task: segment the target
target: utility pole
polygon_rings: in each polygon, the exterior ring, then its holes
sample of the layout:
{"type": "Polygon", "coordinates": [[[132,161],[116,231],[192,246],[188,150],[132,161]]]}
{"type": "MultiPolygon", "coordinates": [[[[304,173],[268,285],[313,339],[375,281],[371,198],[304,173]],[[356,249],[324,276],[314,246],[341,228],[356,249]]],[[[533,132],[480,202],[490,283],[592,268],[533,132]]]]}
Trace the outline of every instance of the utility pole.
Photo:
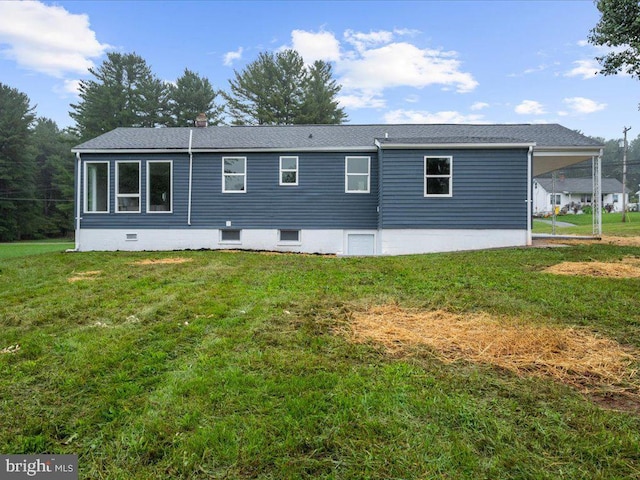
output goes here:
{"type": "Polygon", "coordinates": [[[627,140],[627,133],[632,127],[624,127],[623,130],[624,137],[623,152],[623,159],[622,182],[622,211],[623,209],[622,218],[622,222],[625,223],[626,221],[626,184],[627,162],[628,143],[627,140]]]}

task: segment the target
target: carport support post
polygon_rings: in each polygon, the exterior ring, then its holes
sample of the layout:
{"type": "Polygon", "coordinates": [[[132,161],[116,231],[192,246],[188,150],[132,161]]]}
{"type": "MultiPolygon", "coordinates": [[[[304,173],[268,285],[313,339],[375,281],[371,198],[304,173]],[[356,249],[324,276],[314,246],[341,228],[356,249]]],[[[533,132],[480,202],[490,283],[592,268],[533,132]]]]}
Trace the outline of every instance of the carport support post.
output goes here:
{"type": "Polygon", "coordinates": [[[626,185],[627,163],[627,154],[628,150],[627,133],[632,127],[624,127],[623,130],[624,137],[623,144],[623,158],[622,181],[622,222],[625,223],[627,219],[626,216],[626,185]]]}
{"type": "Polygon", "coordinates": [[[596,157],[592,157],[592,179],[593,183],[592,202],[592,217],[593,227],[592,232],[594,236],[602,236],[602,205],[601,182],[601,161],[603,153],[601,149],[599,155],[596,157]]]}

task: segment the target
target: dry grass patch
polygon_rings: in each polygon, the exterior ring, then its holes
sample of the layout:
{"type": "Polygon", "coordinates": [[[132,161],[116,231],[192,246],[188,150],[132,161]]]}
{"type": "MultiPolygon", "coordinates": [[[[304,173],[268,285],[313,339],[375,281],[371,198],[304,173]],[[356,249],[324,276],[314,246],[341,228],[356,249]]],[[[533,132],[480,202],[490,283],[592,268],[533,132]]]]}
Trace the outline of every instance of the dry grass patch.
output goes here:
{"type": "Polygon", "coordinates": [[[599,238],[576,238],[574,239],[565,237],[561,238],[545,238],[539,241],[543,243],[554,244],[572,245],[595,244],[622,246],[640,247],[640,237],[637,236],[633,237],[623,237],[617,236],[603,235],[599,238]]]}
{"type": "Polygon", "coordinates": [[[561,275],[575,275],[614,278],[640,278],[640,259],[633,257],[626,257],[620,262],[600,262],[596,261],[590,262],[565,262],[548,267],[543,272],[561,275]]]}
{"type": "Polygon", "coordinates": [[[79,272],[66,279],[70,283],[86,280],[95,280],[103,271],[87,271],[83,272],[79,272]]]}
{"type": "Polygon", "coordinates": [[[177,257],[168,257],[170,258],[154,259],[147,259],[134,262],[132,265],[148,265],[169,264],[180,264],[190,262],[193,260],[191,258],[177,257]]]}
{"type": "Polygon", "coordinates": [[[353,312],[351,320],[343,332],[354,343],[376,342],[383,345],[387,352],[395,356],[408,355],[415,351],[415,346],[428,346],[444,362],[467,361],[497,366],[520,375],[548,376],[576,387],[585,393],[600,391],[640,394],[640,386],[634,366],[640,359],[640,352],[623,347],[614,341],[597,336],[585,329],[531,325],[514,319],[492,317],[486,314],[471,314],[459,315],[440,310],[427,312],[406,310],[394,305],[387,305],[372,308],[363,312],[353,312]]]}

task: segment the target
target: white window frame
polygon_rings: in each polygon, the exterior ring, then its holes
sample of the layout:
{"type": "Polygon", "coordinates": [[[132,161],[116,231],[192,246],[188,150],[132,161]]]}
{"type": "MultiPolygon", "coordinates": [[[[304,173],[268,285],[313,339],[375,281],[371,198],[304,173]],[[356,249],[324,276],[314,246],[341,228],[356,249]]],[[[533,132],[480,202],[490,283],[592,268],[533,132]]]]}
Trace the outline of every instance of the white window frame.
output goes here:
{"type": "Polygon", "coordinates": [[[432,155],[428,156],[424,156],[423,170],[424,180],[424,197],[435,198],[447,198],[453,196],[453,157],[446,155],[432,155]],[[427,174],[427,163],[429,159],[449,159],[449,175],[439,175],[427,174]],[[430,178],[449,178],[449,192],[444,194],[436,194],[427,192],[427,180],[430,178]]]}
{"type": "Polygon", "coordinates": [[[223,229],[219,229],[219,243],[222,244],[235,244],[237,245],[242,243],[242,229],[234,228],[227,228],[223,229]],[[237,231],[238,233],[238,240],[224,240],[223,237],[223,232],[225,232],[226,231],[237,231]]]}
{"type": "Polygon", "coordinates": [[[345,156],[345,193],[366,194],[370,193],[371,173],[371,156],[345,156]],[[348,165],[350,159],[367,159],[367,173],[348,173],[348,165]],[[366,176],[367,182],[367,186],[366,190],[349,190],[349,183],[348,181],[350,176],[366,176]]]}
{"type": "Polygon", "coordinates": [[[279,229],[278,232],[278,244],[285,245],[300,245],[302,242],[302,233],[300,229],[279,229]],[[297,232],[298,234],[298,239],[296,240],[283,240],[282,237],[282,233],[283,231],[290,232],[297,232]]]}
{"type": "Polygon", "coordinates": [[[173,213],[173,160],[149,160],[146,164],[146,212],[152,214],[168,214],[173,213]],[[151,210],[151,190],[150,185],[151,177],[150,172],[151,164],[155,164],[157,163],[169,163],[170,169],[169,185],[170,191],[170,203],[169,210],[151,210]]]}
{"type": "Polygon", "coordinates": [[[110,193],[111,189],[110,180],[111,180],[110,173],[110,161],[88,161],[84,163],[83,187],[84,191],[83,198],[83,209],[84,213],[97,214],[106,214],[110,213],[110,193]],[[93,210],[89,210],[88,193],[88,170],[89,172],[88,166],[94,164],[107,164],[107,182],[106,195],[107,199],[106,206],[106,210],[99,210],[101,211],[93,210]]]}
{"type": "Polygon", "coordinates": [[[142,205],[141,196],[141,187],[142,179],[141,162],[133,160],[124,160],[120,161],[115,161],[115,212],[122,214],[133,214],[140,213],[142,205]],[[138,194],[119,194],[119,168],[120,164],[125,164],[125,163],[138,165],[138,194]],[[138,210],[127,210],[119,211],[119,198],[138,198],[138,210]]]}
{"type": "Polygon", "coordinates": [[[554,193],[550,194],[549,195],[549,204],[552,205],[560,206],[562,202],[562,196],[560,193],[552,194],[554,193]],[[555,204],[554,201],[554,195],[555,197],[555,204]]]}
{"type": "Polygon", "coordinates": [[[297,186],[299,179],[299,156],[279,156],[279,186],[297,186]],[[295,169],[284,169],[282,164],[284,159],[295,159],[295,169]],[[296,182],[283,182],[283,173],[291,173],[295,173],[296,182]]]}
{"type": "Polygon", "coordinates": [[[222,158],[221,166],[222,168],[222,192],[225,193],[244,194],[247,190],[247,158],[239,156],[227,156],[222,158]],[[232,159],[239,160],[243,160],[244,169],[244,173],[240,174],[236,173],[225,173],[225,160],[230,160],[232,159]],[[226,177],[230,177],[233,176],[242,176],[244,181],[243,186],[243,190],[226,190],[225,186],[226,182],[225,181],[226,177]]]}

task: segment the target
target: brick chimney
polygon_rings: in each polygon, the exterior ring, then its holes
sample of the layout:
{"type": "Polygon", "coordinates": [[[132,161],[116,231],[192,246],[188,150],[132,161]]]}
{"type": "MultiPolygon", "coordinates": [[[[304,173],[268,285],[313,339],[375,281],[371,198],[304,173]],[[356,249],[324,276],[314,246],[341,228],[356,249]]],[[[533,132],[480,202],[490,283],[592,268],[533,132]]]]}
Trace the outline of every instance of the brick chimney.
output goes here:
{"type": "Polygon", "coordinates": [[[195,127],[201,128],[202,127],[207,127],[208,123],[207,119],[206,114],[202,113],[199,113],[196,118],[195,121],[195,127]]]}

